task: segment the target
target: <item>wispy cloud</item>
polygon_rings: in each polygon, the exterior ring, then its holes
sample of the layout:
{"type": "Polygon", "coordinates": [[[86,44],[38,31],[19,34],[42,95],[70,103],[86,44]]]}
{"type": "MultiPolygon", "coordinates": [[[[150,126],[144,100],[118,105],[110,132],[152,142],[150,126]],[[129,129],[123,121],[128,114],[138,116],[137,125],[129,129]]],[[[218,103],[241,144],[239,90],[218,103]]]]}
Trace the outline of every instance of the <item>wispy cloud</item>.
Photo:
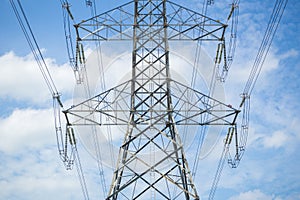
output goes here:
{"type": "MultiPolygon", "coordinates": [[[[2,163],[0,167],[1,172],[0,177],[0,188],[1,186],[0,197],[3,199],[9,199],[13,200],[22,199],[26,200],[35,199],[45,199],[49,200],[54,199],[81,199],[81,194],[77,192],[80,191],[80,186],[78,185],[77,178],[74,171],[65,171],[61,164],[57,158],[57,154],[56,147],[51,145],[46,148],[45,145],[41,148],[37,148],[29,150],[23,147],[14,153],[14,155],[7,155],[1,151],[0,157],[2,163]]],[[[29,138],[22,143],[30,143],[30,138],[29,138]]]]}
{"type": "Polygon", "coordinates": [[[18,110],[14,110],[12,114],[6,118],[0,120],[0,129],[2,140],[0,140],[0,151],[7,153],[13,153],[23,151],[21,150],[36,149],[41,148],[50,143],[48,142],[54,138],[52,132],[54,121],[53,123],[52,110],[50,109],[40,109],[36,110],[27,108],[29,109],[18,110]]]}
{"type": "MultiPolygon", "coordinates": [[[[0,91],[1,99],[12,99],[16,101],[20,101],[27,102],[35,104],[42,104],[46,102],[49,98],[50,94],[43,79],[35,60],[34,59],[32,54],[28,54],[27,56],[18,56],[13,52],[9,52],[0,56],[1,67],[0,70],[1,77],[0,82],[0,91]]],[[[59,90],[65,94],[72,94],[72,90],[74,82],[74,80],[71,68],[68,65],[58,66],[53,59],[47,58],[45,60],[49,68],[54,80],[59,88],[59,90]]]]}
{"type": "Polygon", "coordinates": [[[237,196],[231,197],[230,200],[263,200],[261,199],[266,200],[281,200],[281,198],[278,198],[273,195],[269,195],[264,193],[258,189],[256,189],[254,190],[242,193],[237,196]]]}

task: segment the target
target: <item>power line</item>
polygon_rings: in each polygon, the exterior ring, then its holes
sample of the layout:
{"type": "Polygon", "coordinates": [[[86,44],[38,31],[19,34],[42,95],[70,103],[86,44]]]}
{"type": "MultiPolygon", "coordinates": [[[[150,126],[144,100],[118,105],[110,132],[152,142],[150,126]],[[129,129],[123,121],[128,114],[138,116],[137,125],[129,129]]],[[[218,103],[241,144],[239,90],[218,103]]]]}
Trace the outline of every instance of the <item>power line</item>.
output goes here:
{"type": "Polygon", "coordinates": [[[257,54],[251,71],[243,92],[244,94],[248,94],[250,96],[256,83],[267,55],[268,55],[269,50],[276,32],[284,11],[287,4],[288,0],[276,0],[275,5],[274,7],[269,21],[262,41],[257,54]]]}
{"type": "Polygon", "coordinates": [[[23,8],[19,0],[17,0],[17,6],[13,0],[9,0],[21,28],[32,52],[41,72],[44,79],[51,94],[53,98],[53,107],[55,119],[55,126],[56,132],[57,142],[59,153],[66,166],[67,169],[71,169],[75,160],[75,163],[83,194],[85,200],[88,200],[89,198],[88,192],[79,156],[76,145],[76,141],[74,133],[70,133],[71,129],[67,129],[65,133],[66,138],[63,138],[63,132],[61,126],[61,120],[60,116],[61,108],[63,108],[62,102],[60,100],[60,94],[59,94],[49,71],[48,67],[42,54],[29,22],[27,18],[23,8]],[[71,148],[68,155],[68,138],[70,143],[71,148]]]}
{"type": "Polygon", "coordinates": [[[50,92],[53,97],[60,96],[57,94],[59,94],[54,83],[50,73],[47,65],[42,54],[37,42],[30,25],[23,8],[19,0],[17,0],[17,7],[13,0],[10,0],[10,3],[16,16],[20,26],[28,43],[40,70],[48,88],[50,92]]]}
{"type": "Polygon", "coordinates": [[[226,157],[227,157],[229,165],[235,169],[238,165],[240,160],[244,152],[248,134],[249,113],[250,107],[250,96],[256,83],[269,50],[275,34],[284,11],[287,4],[288,0],[276,0],[269,22],[259,49],[247,82],[242,95],[242,101],[240,105],[243,114],[242,118],[241,131],[240,137],[238,142],[237,131],[236,126],[232,128],[233,132],[229,129],[224,145],[224,148],[221,156],[219,162],[213,181],[209,195],[209,200],[213,199],[221,176],[226,157]],[[233,137],[233,133],[236,141],[236,149],[234,158],[232,159],[230,155],[229,148],[230,143],[232,139],[227,139],[233,137]]]}

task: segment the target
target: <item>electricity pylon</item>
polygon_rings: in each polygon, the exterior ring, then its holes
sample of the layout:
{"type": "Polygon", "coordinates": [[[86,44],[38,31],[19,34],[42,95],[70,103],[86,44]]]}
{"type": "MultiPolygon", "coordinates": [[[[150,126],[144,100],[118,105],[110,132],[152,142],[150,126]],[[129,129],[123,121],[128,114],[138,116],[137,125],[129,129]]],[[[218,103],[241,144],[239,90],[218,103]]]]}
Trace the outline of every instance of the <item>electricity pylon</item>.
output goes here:
{"type": "MultiPolygon", "coordinates": [[[[82,22],[76,25],[78,45],[83,41],[104,40],[133,40],[132,59],[132,70],[131,79],[119,85],[101,93],[78,104],[65,111],[68,121],[68,126],[95,125],[103,126],[108,125],[125,126],[124,139],[119,150],[119,155],[107,199],[199,199],[195,184],[186,158],[183,144],[177,130],[177,126],[188,125],[233,125],[239,111],[194,89],[172,79],[170,74],[169,47],[169,42],[175,40],[189,40],[222,41],[226,25],[186,8],[165,0],[136,0],[82,22]]],[[[78,49],[78,55],[82,52],[78,49]]]]}

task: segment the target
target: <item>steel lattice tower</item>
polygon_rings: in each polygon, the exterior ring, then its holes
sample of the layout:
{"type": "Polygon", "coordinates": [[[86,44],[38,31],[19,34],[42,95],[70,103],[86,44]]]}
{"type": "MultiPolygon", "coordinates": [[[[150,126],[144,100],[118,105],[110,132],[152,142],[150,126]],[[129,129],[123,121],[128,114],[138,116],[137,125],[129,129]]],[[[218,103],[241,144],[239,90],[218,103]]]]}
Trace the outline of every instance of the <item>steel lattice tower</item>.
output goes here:
{"type": "Polygon", "coordinates": [[[141,197],[142,199],[157,196],[153,193],[157,193],[158,199],[169,199],[167,188],[170,188],[169,184],[173,184],[177,186],[180,192],[183,191],[185,199],[198,199],[198,197],[184,154],[181,142],[175,127],[172,111],[172,102],[170,90],[169,53],[167,37],[167,29],[166,8],[165,1],[135,1],[135,12],[133,32],[132,74],[131,93],[131,109],[129,125],[119,156],[119,161],[108,199],[117,199],[121,192],[125,194],[131,194],[135,198],[141,197]],[[134,170],[133,165],[143,168],[138,173],[134,170]],[[142,159],[148,153],[150,153],[149,159],[142,159]],[[161,157],[157,158],[156,154],[161,157]]]}
{"type": "Polygon", "coordinates": [[[233,125],[238,111],[204,94],[182,84],[172,79],[170,73],[169,52],[169,42],[175,40],[193,40],[222,41],[226,25],[188,9],[165,0],[136,0],[134,1],[82,22],[77,25],[78,43],[93,40],[133,40],[132,59],[132,74],[131,79],[115,87],[101,93],[65,111],[68,121],[68,126],[97,125],[111,125],[126,126],[124,139],[119,151],[119,157],[107,199],[199,199],[189,166],[184,152],[184,148],[176,127],[183,125],[233,125]],[[130,8],[134,10],[133,14],[129,12],[130,8]]]}

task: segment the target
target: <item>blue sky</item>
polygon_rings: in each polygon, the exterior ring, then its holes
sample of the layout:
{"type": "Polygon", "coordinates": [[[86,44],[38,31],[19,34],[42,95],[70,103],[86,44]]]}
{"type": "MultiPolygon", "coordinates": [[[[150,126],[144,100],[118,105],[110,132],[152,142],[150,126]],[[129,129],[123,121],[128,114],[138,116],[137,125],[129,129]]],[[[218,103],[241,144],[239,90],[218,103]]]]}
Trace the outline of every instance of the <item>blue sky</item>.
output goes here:
{"type": "MultiPolygon", "coordinates": [[[[44,82],[11,8],[8,0],[0,1],[0,18],[1,31],[0,60],[0,189],[0,199],[82,199],[79,182],[75,171],[66,171],[61,163],[57,152],[51,97],[44,82]]],[[[288,4],[256,86],[251,97],[251,108],[249,136],[245,154],[238,168],[233,169],[225,167],[214,199],[247,200],[272,200],[291,200],[300,199],[300,130],[299,103],[300,95],[299,91],[300,83],[300,29],[299,14],[300,4],[299,0],[290,0],[288,4]]],[[[60,1],[42,1],[28,0],[22,3],[37,40],[58,88],[62,95],[65,105],[71,105],[74,86],[73,70],[68,65],[64,36],[62,13],[60,1]]],[[[238,40],[235,58],[224,87],[227,100],[237,106],[240,100],[239,95],[242,91],[253,63],[265,29],[274,4],[273,0],[261,1],[254,0],[246,1],[241,0],[238,33],[238,40]]],[[[208,157],[200,161],[200,171],[196,183],[198,191],[203,199],[207,197],[218,158],[221,153],[222,141],[208,157]]],[[[99,191],[99,181],[89,170],[93,168],[92,160],[82,147],[80,150],[82,157],[86,159],[84,167],[89,178],[87,182],[92,200],[102,195],[99,191]]],[[[83,0],[79,2],[72,2],[72,9],[76,22],[90,15],[83,0]]],[[[215,4],[209,8],[208,15],[215,17],[222,17],[212,10],[229,9],[229,1],[222,2],[215,0],[215,4]]],[[[99,1],[98,10],[103,11],[126,2],[127,1],[99,1]]],[[[201,7],[201,1],[192,0],[188,1],[179,1],[174,1],[186,6],[201,7]]],[[[107,185],[111,181],[108,175],[107,185]]]]}

